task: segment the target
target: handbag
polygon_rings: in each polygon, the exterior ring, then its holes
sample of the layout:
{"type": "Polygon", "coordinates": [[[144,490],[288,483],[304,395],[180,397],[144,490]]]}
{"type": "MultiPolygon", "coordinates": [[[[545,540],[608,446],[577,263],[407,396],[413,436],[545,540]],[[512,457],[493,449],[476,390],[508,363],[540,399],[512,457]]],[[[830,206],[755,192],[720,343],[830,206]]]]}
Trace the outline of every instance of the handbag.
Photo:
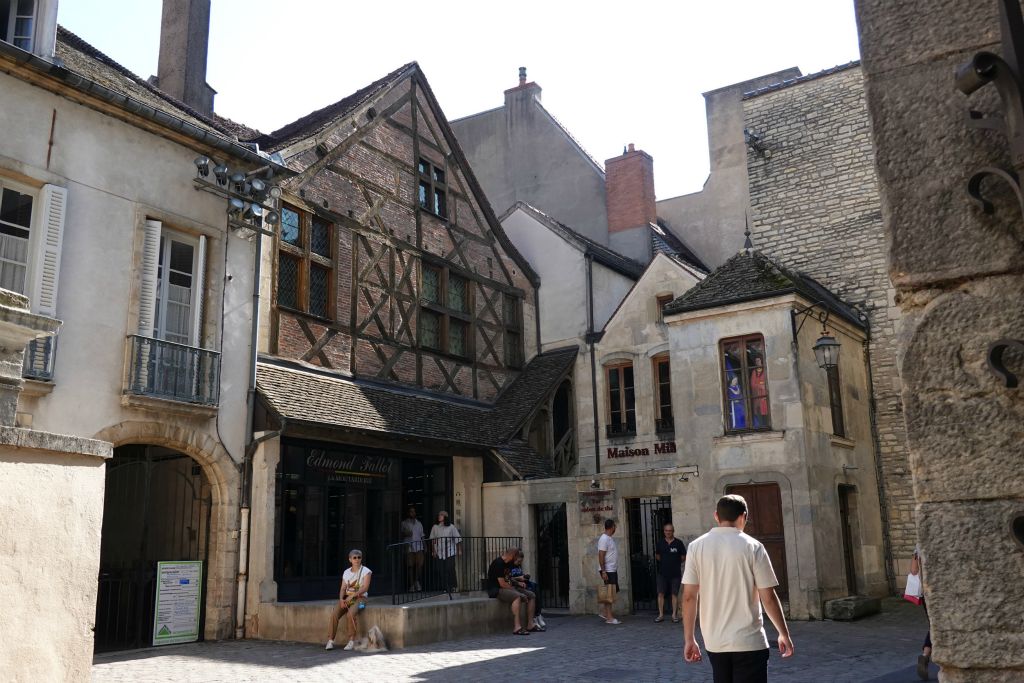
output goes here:
{"type": "Polygon", "coordinates": [[[599,604],[612,604],[615,602],[616,594],[616,586],[613,584],[601,584],[598,589],[597,600],[599,604]]]}
{"type": "Polygon", "coordinates": [[[917,605],[922,604],[922,587],[920,575],[911,573],[907,575],[907,580],[904,595],[904,599],[917,605]]]}

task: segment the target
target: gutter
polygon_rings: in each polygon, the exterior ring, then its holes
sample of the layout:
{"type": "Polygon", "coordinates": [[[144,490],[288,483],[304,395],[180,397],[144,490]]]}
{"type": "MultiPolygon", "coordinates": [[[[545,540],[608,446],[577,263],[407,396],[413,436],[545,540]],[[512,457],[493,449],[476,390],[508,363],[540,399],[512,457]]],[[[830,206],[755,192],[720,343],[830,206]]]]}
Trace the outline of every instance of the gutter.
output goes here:
{"type": "Polygon", "coordinates": [[[598,401],[596,382],[596,376],[597,372],[596,363],[595,342],[599,336],[594,333],[593,263],[593,254],[585,253],[587,268],[586,272],[587,302],[587,316],[588,320],[586,340],[589,346],[591,373],[592,403],[594,431],[594,437],[595,477],[600,474],[600,431],[598,401]]]}
{"type": "Polygon", "coordinates": [[[203,128],[129,96],[117,92],[68,69],[59,63],[45,59],[0,40],[0,55],[57,80],[81,92],[118,107],[123,110],[181,134],[233,157],[258,165],[269,165],[275,172],[290,176],[295,173],[285,166],[273,162],[246,146],[203,128]]]}

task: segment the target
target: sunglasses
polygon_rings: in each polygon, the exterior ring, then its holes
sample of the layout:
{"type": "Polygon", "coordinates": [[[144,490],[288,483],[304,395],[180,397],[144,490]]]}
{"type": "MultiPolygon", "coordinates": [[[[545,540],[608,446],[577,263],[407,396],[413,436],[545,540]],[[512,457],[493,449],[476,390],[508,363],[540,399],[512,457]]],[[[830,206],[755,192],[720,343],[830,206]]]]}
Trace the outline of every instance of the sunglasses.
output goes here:
{"type": "Polygon", "coordinates": [[[349,557],[350,560],[361,560],[363,556],[359,555],[354,555],[349,557]]]}

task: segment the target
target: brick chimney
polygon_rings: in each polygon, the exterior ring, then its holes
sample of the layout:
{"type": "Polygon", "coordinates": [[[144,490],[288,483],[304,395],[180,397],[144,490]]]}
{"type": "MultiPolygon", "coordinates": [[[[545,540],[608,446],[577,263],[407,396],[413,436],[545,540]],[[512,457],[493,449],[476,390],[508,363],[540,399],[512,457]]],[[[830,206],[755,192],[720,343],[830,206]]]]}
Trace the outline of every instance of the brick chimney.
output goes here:
{"type": "Polygon", "coordinates": [[[210,0],[163,0],[159,57],[157,79],[151,79],[160,89],[187,104],[199,112],[207,115],[212,114],[215,91],[206,82],[207,59],[209,36],[210,0]]]}
{"type": "Polygon", "coordinates": [[[653,171],[653,158],[645,152],[635,149],[634,144],[630,143],[621,156],[606,160],[605,165],[606,201],[609,233],[612,234],[641,227],[646,227],[657,220],[653,171]]]}

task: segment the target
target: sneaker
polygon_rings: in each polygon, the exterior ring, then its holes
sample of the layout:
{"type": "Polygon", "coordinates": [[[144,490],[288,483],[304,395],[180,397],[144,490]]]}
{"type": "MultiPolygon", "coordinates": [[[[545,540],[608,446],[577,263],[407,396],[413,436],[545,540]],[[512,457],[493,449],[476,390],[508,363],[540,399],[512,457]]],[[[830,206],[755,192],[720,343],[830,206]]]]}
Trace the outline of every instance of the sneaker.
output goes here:
{"type": "Polygon", "coordinates": [[[335,645],[333,640],[329,639],[326,643],[325,648],[325,650],[330,650],[334,649],[335,645]]]}
{"type": "Polygon", "coordinates": [[[610,620],[606,620],[605,624],[614,625],[620,625],[622,622],[617,619],[618,618],[614,618],[610,620]]]}
{"type": "Polygon", "coordinates": [[[917,661],[916,672],[920,679],[926,681],[930,678],[928,669],[929,669],[930,656],[922,654],[918,657],[917,661]]]}
{"type": "Polygon", "coordinates": [[[535,617],[535,621],[543,628],[546,628],[546,622],[543,617],[544,616],[538,615],[535,617]]]}
{"type": "Polygon", "coordinates": [[[354,640],[350,640],[345,646],[343,649],[347,651],[353,650],[355,646],[355,644],[354,640]]]}

